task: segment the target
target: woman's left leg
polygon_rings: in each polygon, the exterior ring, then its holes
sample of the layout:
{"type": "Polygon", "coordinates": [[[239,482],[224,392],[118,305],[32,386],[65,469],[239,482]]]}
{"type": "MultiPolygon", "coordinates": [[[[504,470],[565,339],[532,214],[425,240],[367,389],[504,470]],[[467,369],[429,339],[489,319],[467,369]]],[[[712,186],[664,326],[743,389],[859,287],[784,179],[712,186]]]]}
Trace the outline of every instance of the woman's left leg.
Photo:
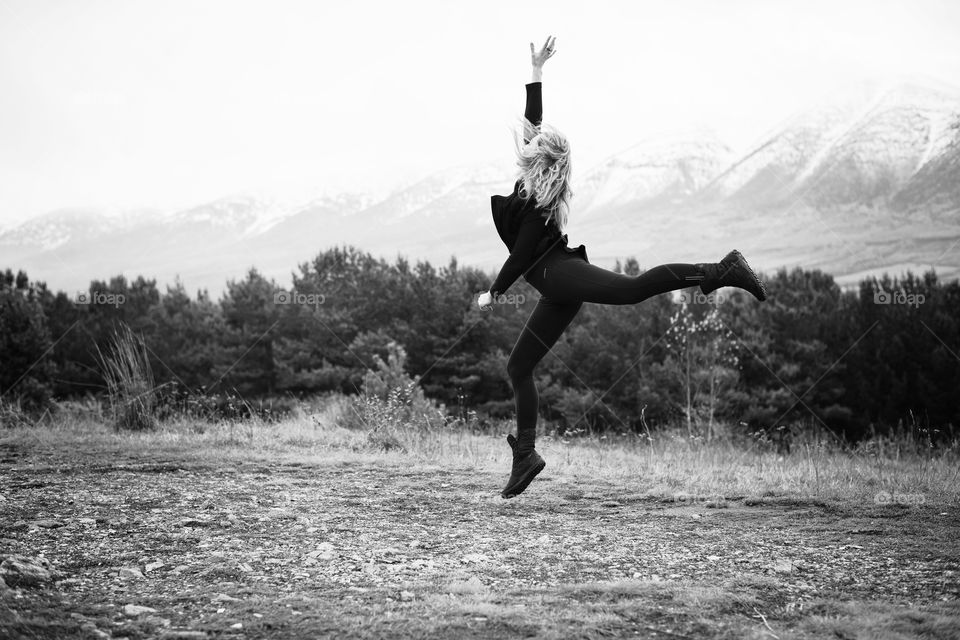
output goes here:
{"type": "Polygon", "coordinates": [[[703,281],[705,274],[702,265],[679,263],[659,265],[637,276],[632,276],[611,271],[591,264],[580,258],[571,258],[553,261],[546,265],[539,283],[543,293],[558,301],[576,301],[615,305],[636,304],[656,295],[671,291],[699,285],[703,281]]]}

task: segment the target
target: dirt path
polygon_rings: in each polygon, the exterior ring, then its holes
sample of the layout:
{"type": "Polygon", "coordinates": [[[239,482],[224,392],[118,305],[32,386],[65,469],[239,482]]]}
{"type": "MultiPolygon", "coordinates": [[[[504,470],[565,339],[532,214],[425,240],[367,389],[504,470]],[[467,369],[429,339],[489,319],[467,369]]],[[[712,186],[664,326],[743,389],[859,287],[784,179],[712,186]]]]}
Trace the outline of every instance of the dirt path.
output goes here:
{"type": "Polygon", "coordinates": [[[0,454],[0,479],[3,483],[0,556],[46,557],[54,574],[49,582],[7,590],[0,598],[0,637],[257,638],[346,637],[490,638],[509,637],[876,637],[870,629],[910,636],[957,638],[960,627],[960,515],[954,507],[803,502],[731,496],[717,508],[648,497],[642,488],[552,479],[548,470],[520,499],[500,499],[501,476],[474,471],[377,464],[365,459],[319,466],[230,463],[220,467],[180,460],[64,455],[9,449],[0,454]]]}

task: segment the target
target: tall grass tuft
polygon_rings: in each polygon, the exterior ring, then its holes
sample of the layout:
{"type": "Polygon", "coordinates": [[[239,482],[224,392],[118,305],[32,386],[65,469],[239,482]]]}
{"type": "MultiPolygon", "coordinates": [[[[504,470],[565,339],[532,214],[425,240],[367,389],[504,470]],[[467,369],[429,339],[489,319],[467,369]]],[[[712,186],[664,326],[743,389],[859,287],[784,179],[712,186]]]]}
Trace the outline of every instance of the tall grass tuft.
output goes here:
{"type": "Polygon", "coordinates": [[[20,398],[15,397],[10,401],[4,400],[0,396],[0,428],[29,426],[33,424],[27,412],[22,406],[20,398]]]}
{"type": "Polygon", "coordinates": [[[109,353],[105,355],[97,345],[98,358],[107,386],[111,412],[115,429],[140,431],[154,429],[157,423],[154,413],[157,401],[157,390],[154,383],[154,378],[143,339],[132,331],[128,325],[122,324],[119,329],[115,329],[110,344],[109,353]]]}

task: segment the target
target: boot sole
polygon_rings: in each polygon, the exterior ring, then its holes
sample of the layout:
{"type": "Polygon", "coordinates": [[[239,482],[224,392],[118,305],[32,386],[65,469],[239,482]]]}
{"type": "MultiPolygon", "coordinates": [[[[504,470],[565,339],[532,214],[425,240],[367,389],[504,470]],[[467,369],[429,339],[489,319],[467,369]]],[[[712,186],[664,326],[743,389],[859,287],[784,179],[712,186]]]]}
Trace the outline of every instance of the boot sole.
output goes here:
{"type": "Polygon", "coordinates": [[[767,296],[765,286],[763,283],[755,273],[741,253],[735,250],[738,266],[745,270],[750,278],[755,284],[758,291],[759,291],[759,295],[753,291],[749,291],[758,301],[765,301],[767,296]]]}
{"type": "Polygon", "coordinates": [[[515,497],[523,492],[535,478],[546,466],[545,461],[541,460],[538,464],[526,472],[518,481],[514,486],[506,488],[501,494],[503,499],[509,499],[515,497]]]}

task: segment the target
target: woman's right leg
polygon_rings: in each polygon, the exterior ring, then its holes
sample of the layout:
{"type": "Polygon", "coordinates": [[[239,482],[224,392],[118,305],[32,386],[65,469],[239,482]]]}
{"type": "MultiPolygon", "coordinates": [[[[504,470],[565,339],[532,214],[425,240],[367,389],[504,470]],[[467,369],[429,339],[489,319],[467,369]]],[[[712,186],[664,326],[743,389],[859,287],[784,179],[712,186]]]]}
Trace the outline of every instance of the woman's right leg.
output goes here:
{"type": "Polygon", "coordinates": [[[514,390],[518,428],[517,455],[522,457],[534,449],[539,400],[538,393],[533,378],[534,368],[550,350],[581,308],[582,303],[578,302],[560,303],[542,295],[531,313],[510,355],[507,367],[512,386],[514,390]]]}

